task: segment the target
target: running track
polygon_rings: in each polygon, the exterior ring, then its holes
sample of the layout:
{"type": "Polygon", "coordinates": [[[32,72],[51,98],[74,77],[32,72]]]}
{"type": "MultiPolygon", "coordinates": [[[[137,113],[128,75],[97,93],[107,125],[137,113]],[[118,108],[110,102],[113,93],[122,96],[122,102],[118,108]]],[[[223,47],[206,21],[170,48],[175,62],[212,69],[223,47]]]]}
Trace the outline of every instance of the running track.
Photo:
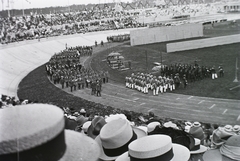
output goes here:
{"type": "MultiPolygon", "coordinates": [[[[240,124],[240,100],[234,100],[210,98],[175,94],[168,93],[157,96],[153,96],[150,94],[146,95],[134,90],[128,89],[121,85],[119,85],[111,82],[103,86],[102,97],[90,96],[90,89],[73,92],[74,95],[79,96],[88,100],[118,108],[146,113],[151,109],[158,116],[195,121],[199,121],[212,123],[231,124],[233,125],[240,124]]],[[[22,42],[5,45],[0,45],[0,58],[1,62],[0,69],[0,94],[5,94],[11,96],[17,96],[18,83],[30,72],[39,66],[47,62],[52,55],[56,52],[64,49],[66,43],[70,46],[75,46],[80,44],[85,45],[93,45],[95,40],[99,42],[102,40],[106,41],[106,36],[124,33],[129,33],[129,28],[128,30],[108,31],[93,33],[82,34],[43,39],[39,42],[36,40],[22,42]]]]}

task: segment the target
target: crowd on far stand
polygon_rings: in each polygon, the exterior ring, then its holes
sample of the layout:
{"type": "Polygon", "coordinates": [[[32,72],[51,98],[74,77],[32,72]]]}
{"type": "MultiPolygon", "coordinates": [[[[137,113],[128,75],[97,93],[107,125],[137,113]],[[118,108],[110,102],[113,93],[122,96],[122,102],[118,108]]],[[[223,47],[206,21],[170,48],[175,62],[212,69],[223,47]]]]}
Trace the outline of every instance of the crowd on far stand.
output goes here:
{"type": "Polygon", "coordinates": [[[172,91],[179,88],[182,83],[184,89],[185,88],[186,88],[189,82],[193,82],[199,80],[201,80],[205,78],[209,78],[216,79],[219,77],[223,77],[224,75],[224,71],[222,66],[218,66],[218,73],[214,67],[199,66],[195,60],[195,65],[187,64],[178,64],[167,66],[169,65],[163,65],[159,66],[159,70],[157,74],[154,75],[149,73],[140,73],[140,72],[136,74],[132,73],[131,76],[129,76],[125,77],[126,88],[127,87],[133,89],[135,89],[141,92],[146,94],[151,90],[153,91],[153,95],[157,95],[160,93],[164,93],[168,91],[166,90],[172,91]]]}
{"type": "Polygon", "coordinates": [[[102,83],[107,83],[108,81],[109,76],[108,71],[102,71],[98,73],[90,69],[85,68],[80,62],[81,55],[82,56],[91,56],[92,54],[92,47],[86,46],[84,47],[78,46],[76,47],[71,47],[64,50],[57,54],[54,54],[46,65],[46,68],[47,74],[52,82],[55,84],[61,84],[62,89],[66,87],[66,88],[70,88],[71,92],[82,89],[87,88],[91,88],[92,90],[91,94],[94,95],[101,96],[101,91],[102,83]]]}

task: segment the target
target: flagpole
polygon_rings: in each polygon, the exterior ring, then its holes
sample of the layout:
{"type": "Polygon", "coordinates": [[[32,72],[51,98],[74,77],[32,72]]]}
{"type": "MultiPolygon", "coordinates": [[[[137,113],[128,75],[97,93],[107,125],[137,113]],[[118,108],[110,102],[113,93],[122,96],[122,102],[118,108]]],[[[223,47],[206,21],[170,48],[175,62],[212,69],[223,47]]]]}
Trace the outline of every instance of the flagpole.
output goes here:
{"type": "Polygon", "coordinates": [[[25,14],[24,13],[24,9],[23,0],[22,1],[22,11],[23,17],[25,14]]]}
{"type": "Polygon", "coordinates": [[[238,76],[237,78],[238,70],[238,58],[236,58],[236,65],[235,74],[235,78],[233,82],[238,82],[238,76]]]}

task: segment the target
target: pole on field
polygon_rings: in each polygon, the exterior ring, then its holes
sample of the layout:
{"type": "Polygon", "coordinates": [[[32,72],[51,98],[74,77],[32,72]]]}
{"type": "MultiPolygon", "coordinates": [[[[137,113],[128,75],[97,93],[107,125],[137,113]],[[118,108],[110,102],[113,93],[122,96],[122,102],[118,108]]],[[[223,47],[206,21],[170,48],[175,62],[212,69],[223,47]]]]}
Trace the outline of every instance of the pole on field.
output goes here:
{"type": "Polygon", "coordinates": [[[234,78],[233,82],[239,82],[238,79],[237,75],[238,73],[238,58],[236,58],[236,63],[235,76],[235,80],[234,78]]]}
{"type": "Polygon", "coordinates": [[[145,51],[146,57],[146,72],[148,72],[148,58],[147,51],[145,51]]]}

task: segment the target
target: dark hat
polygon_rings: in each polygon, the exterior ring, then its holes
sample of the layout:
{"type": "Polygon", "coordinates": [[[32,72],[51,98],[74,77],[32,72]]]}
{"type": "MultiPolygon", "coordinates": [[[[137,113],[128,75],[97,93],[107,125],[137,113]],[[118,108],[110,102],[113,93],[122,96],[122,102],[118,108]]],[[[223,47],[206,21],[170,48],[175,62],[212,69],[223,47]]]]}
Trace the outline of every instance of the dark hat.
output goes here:
{"type": "Polygon", "coordinates": [[[87,132],[88,136],[89,136],[94,139],[95,138],[99,135],[100,131],[102,128],[106,123],[105,119],[103,117],[99,116],[95,117],[92,121],[91,124],[88,128],[87,132]]]}
{"type": "Polygon", "coordinates": [[[92,139],[80,133],[70,130],[64,130],[64,117],[63,112],[60,108],[53,105],[41,104],[30,104],[28,105],[22,105],[11,108],[0,110],[0,119],[1,117],[0,127],[1,131],[0,136],[0,159],[5,161],[9,160],[14,161],[24,160],[31,161],[39,160],[44,161],[73,161],[81,159],[82,160],[96,161],[99,158],[100,150],[96,142],[92,139]]]}
{"type": "Polygon", "coordinates": [[[202,128],[203,127],[194,126],[190,128],[189,133],[190,134],[195,138],[197,138],[201,140],[201,142],[204,138],[204,132],[202,128]]]}

